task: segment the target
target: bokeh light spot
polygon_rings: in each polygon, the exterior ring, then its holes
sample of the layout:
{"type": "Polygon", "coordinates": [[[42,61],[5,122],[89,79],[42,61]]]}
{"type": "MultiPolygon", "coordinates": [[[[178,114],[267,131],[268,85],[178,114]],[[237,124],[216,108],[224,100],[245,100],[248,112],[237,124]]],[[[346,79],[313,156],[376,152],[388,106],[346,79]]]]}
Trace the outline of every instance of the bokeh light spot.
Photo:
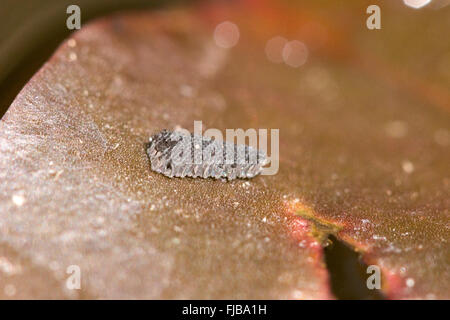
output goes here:
{"type": "Polygon", "coordinates": [[[283,56],[283,50],[288,41],[284,38],[280,36],[276,36],[267,41],[265,49],[266,57],[267,55],[268,60],[274,63],[281,63],[284,61],[283,56]]]}
{"type": "Polygon", "coordinates": [[[417,9],[421,8],[425,6],[431,2],[431,0],[403,0],[404,4],[410,7],[417,9]]]}
{"type": "Polygon", "coordinates": [[[236,24],[229,21],[225,21],[217,25],[214,32],[214,40],[217,46],[224,48],[229,48],[233,47],[238,43],[240,35],[239,29],[236,24]]]}
{"type": "Polygon", "coordinates": [[[295,68],[303,65],[306,63],[308,55],[308,50],[306,46],[302,41],[294,40],[289,42],[284,46],[282,54],[284,62],[288,65],[295,68]]]}

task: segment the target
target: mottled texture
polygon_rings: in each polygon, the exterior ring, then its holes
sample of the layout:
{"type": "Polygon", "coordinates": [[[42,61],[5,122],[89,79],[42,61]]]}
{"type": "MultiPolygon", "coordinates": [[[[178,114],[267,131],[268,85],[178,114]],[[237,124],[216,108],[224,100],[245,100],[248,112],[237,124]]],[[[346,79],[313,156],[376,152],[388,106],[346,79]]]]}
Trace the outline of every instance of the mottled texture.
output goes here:
{"type": "Polygon", "coordinates": [[[261,173],[261,168],[267,161],[265,153],[245,144],[236,144],[226,141],[220,141],[187,132],[184,132],[164,130],[150,137],[147,150],[153,171],[161,173],[171,178],[176,177],[211,178],[233,180],[237,178],[251,178],[261,173]]]}
{"type": "Polygon", "coordinates": [[[49,296],[61,290],[67,297],[132,298],[330,298],[327,272],[323,264],[321,241],[325,232],[333,232],[363,252],[366,261],[381,265],[384,271],[383,288],[392,298],[449,298],[449,148],[443,137],[450,125],[447,111],[428,106],[352,67],[316,61],[313,50],[307,64],[301,70],[271,63],[265,57],[264,44],[255,33],[240,7],[237,14],[223,17],[195,12],[140,13],[111,17],[86,26],[65,43],[19,94],[0,124],[0,244],[27,258],[24,269],[30,270],[23,279],[49,296]],[[202,120],[206,127],[227,128],[280,128],[280,172],[273,176],[260,176],[248,181],[230,181],[191,179],[170,179],[151,171],[145,147],[149,136],[162,128],[182,127],[192,130],[193,120],[202,120]],[[240,27],[240,43],[227,51],[216,46],[212,38],[214,24],[230,18],[240,27]],[[82,291],[64,291],[65,268],[74,263],[82,269],[82,291]],[[54,275],[54,280],[44,285],[40,282],[41,269],[54,275]]]}

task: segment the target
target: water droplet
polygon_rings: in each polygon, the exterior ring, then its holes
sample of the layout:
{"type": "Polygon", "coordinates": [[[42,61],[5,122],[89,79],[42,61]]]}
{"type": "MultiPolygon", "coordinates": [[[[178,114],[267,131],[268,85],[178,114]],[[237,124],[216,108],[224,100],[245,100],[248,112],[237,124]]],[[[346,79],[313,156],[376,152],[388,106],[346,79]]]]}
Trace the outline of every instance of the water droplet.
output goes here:
{"type": "Polygon", "coordinates": [[[15,205],[19,207],[20,207],[26,202],[25,198],[22,195],[16,194],[12,196],[12,200],[15,205]]]}
{"type": "Polygon", "coordinates": [[[402,162],[402,168],[405,173],[409,174],[413,172],[414,171],[414,167],[413,163],[407,160],[402,162]]]}
{"type": "Polygon", "coordinates": [[[70,54],[69,52],[69,61],[76,61],[77,59],[77,54],[75,52],[71,52],[70,54]]]}
{"type": "Polygon", "coordinates": [[[77,44],[75,39],[69,39],[68,42],[67,41],[69,47],[74,48],[76,45],[77,44]]]}
{"type": "Polygon", "coordinates": [[[412,278],[408,278],[407,277],[406,282],[407,287],[411,288],[414,287],[415,284],[415,280],[412,278]]]}

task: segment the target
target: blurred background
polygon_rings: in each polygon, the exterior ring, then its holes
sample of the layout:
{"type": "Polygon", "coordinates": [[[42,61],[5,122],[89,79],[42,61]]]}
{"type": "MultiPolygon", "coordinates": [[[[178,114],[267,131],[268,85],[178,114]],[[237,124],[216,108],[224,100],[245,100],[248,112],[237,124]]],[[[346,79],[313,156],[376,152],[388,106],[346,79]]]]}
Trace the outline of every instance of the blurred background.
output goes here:
{"type": "Polygon", "coordinates": [[[404,0],[382,1],[322,0],[315,1],[269,0],[258,1],[250,0],[235,1],[141,0],[100,0],[96,1],[82,0],[77,1],[55,0],[2,0],[0,6],[0,116],[4,113],[14,98],[27,81],[51,55],[57,47],[72,31],[66,27],[67,7],[73,3],[81,7],[81,23],[85,24],[97,17],[123,10],[159,9],[165,7],[180,7],[205,6],[214,2],[216,8],[224,4],[223,12],[213,14],[224,14],[234,6],[258,32],[265,39],[273,37],[274,41],[267,45],[268,57],[278,63],[276,55],[277,46],[283,45],[284,39],[297,39],[306,46],[311,58],[337,62],[342,65],[350,64],[368,72],[388,83],[393,82],[429,104],[449,110],[450,64],[450,44],[448,40],[450,0],[404,0]],[[366,25],[368,7],[373,4],[379,5],[381,12],[381,29],[369,30],[366,25]]]}

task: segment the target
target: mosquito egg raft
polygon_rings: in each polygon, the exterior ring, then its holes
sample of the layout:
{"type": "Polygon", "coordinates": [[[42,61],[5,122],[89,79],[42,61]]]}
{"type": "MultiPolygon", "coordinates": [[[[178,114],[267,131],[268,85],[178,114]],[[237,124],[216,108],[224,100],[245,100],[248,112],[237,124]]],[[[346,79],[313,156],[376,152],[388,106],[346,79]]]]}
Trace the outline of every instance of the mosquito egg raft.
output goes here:
{"type": "Polygon", "coordinates": [[[228,142],[217,141],[213,139],[195,134],[187,134],[175,131],[164,130],[150,137],[147,151],[151,164],[151,169],[156,172],[161,173],[171,178],[174,177],[213,178],[217,179],[224,178],[231,180],[238,178],[251,178],[261,173],[263,167],[267,162],[266,154],[262,151],[246,145],[238,145],[228,142]]]}

